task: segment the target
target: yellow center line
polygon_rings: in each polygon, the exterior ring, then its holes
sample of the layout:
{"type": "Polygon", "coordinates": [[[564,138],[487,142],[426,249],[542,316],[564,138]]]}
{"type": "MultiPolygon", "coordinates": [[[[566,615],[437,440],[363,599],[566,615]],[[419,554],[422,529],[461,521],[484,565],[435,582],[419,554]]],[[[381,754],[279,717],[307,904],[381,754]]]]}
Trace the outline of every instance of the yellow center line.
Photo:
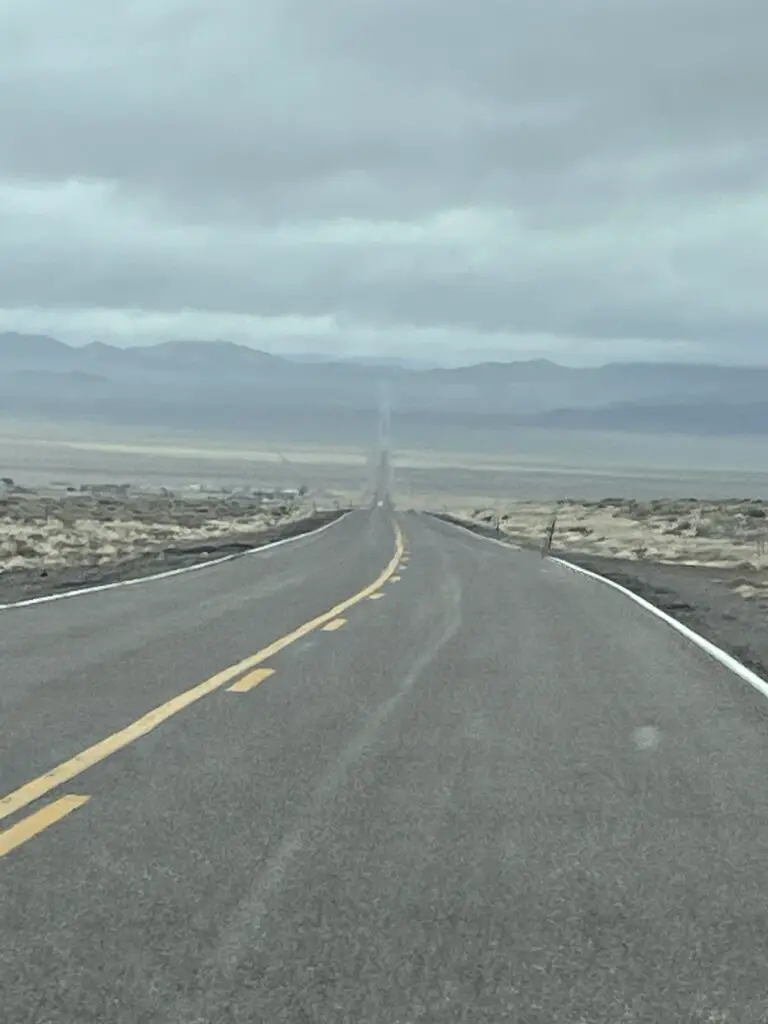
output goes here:
{"type": "Polygon", "coordinates": [[[68,795],[60,798],[53,803],[30,815],[8,829],[0,833],[0,857],[4,856],[82,806],[90,800],[89,796],[68,795]]]}
{"type": "Polygon", "coordinates": [[[347,621],[345,618],[337,618],[329,623],[322,627],[323,631],[332,632],[337,631],[345,625],[347,621]]]}
{"type": "Polygon", "coordinates": [[[153,730],[176,714],[213,692],[231,683],[241,675],[262,664],[281,651],[325,624],[339,617],[351,607],[372,596],[394,575],[403,550],[404,538],[400,527],[395,523],[396,546],[393,558],[375,580],[356,594],[275,641],[256,653],[227,668],[154,709],[127,726],[38,777],[33,779],[0,799],[0,821],[10,816],[153,730]]]}
{"type": "Polygon", "coordinates": [[[275,670],[271,668],[259,668],[248,673],[228,688],[228,692],[244,693],[249,691],[274,674],[275,670]]]}

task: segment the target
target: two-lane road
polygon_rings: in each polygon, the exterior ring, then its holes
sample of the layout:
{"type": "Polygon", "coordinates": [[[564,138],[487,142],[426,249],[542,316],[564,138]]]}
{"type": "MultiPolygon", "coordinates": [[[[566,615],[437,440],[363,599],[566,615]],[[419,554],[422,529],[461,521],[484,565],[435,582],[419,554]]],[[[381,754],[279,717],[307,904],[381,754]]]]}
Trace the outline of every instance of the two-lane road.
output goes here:
{"type": "Polygon", "coordinates": [[[425,516],[394,516],[384,508],[353,514],[319,535],[189,575],[0,613],[0,1017],[4,1024],[311,1022],[394,1024],[518,1021],[527,1024],[703,1021],[751,1024],[768,1020],[768,726],[763,699],[657,619],[605,586],[527,553],[511,551],[425,516]]]}

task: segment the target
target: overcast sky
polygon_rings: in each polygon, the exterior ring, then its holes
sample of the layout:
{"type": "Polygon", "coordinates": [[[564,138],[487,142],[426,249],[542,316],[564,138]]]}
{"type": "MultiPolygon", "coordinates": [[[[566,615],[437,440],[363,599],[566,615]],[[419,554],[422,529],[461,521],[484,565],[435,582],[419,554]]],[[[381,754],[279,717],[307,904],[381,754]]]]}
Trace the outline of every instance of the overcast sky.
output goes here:
{"type": "Polygon", "coordinates": [[[224,0],[0,0],[0,329],[45,331],[67,340],[139,343],[170,338],[229,338],[277,351],[353,349],[422,356],[545,356],[574,364],[633,358],[768,363],[768,61],[768,5],[762,0],[224,0]]]}

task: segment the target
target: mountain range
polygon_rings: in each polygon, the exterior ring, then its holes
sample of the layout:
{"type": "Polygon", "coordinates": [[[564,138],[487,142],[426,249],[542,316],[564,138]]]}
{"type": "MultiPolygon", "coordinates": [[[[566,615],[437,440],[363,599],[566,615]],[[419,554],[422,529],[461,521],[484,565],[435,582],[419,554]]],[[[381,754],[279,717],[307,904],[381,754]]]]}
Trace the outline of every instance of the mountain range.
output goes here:
{"type": "Polygon", "coordinates": [[[75,347],[48,336],[0,333],[0,414],[189,429],[260,432],[290,421],[312,432],[312,423],[330,425],[343,436],[375,427],[375,413],[385,393],[399,423],[424,421],[469,430],[476,426],[531,427],[704,435],[768,434],[768,367],[732,367],[703,364],[615,363],[589,368],[571,368],[546,360],[486,362],[458,368],[416,367],[388,359],[286,357],[230,342],[176,341],[155,345],[121,348],[98,342],[75,347]]]}

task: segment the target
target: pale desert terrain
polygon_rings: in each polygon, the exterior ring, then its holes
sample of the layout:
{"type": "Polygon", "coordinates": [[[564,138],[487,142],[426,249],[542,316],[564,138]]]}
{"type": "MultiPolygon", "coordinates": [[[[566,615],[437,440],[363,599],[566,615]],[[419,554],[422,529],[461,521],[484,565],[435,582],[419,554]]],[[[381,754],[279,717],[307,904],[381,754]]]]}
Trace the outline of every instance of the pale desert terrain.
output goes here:
{"type": "Polygon", "coordinates": [[[463,519],[498,524],[502,534],[520,543],[540,545],[552,519],[556,517],[553,545],[557,551],[612,557],[625,560],[759,570],[768,568],[768,502],[755,499],[732,499],[720,501],[690,498],[641,501],[619,498],[605,498],[595,501],[564,501],[556,504],[533,501],[521,501],[477,508],[455,507],[449,510],[463,519]]]}
{"type": "Polygon", "coordinates": [[[131,491],[108,485],[57,494],[52,489],[36,490],[0,483],[0,604],[84,586],[116,581],[204,562],[221,555],[233,555],[275,539],[295,535],[334,519],[345,509],[339,500],[320,502],[308,494],[268,496],[188,493],[131,491]]]}
{"type": "Polygon", "coordinates": [[[110,496],[96,494],[76,495],[58,498],[31,493],[10,493],[0,497],[0,573],[25,569],[52,569],[81,564],[95,565],[118,562],[135,557],[138,553],[226,537],[254,534],[274,526],[306,517],[313,511],[311,503],[301,500],[227,499],[223,496],[181,497],[173,494],[110,496]]]}
{"type": "Polygon", "coordinates": [[[330,519],[339,510],[360,502],[367,469],[366,454],[352,448],[332,452],[253,443],[225,444],[198,437],[156,437],[107,430],[66,432],[48,424],[31,431],[4,425],[0,433],[0,603],[104,580],[151,573],[247,548],[330,519]]]}
{"type": "MultiPolygon", "coordinates": [[[[457,503],[463,507],[517,500],[555,501],[568,497],[579,500],[596,500],[611,494],[642,500],[665,497],[738,498],[751,494],[768,500],[768,473],[765,469],[765,440],[756,439],[690,439],[572,435],[545,431],[505,434],[497,430],[469,436],[443,431],[431,438],[431,444],[401,436],[396,418],[393,423],[393,457],[396,497],[400,506],[440,509],[457,503]]],[[[99,483],[130,480],[135,484],[180,489],[196,481],[217,489],[251,484],[261,487],[296,487],[305,483],[315,495],[327,491],[357,500],[370,484],[377,440],[374,422],[368,436],[352,436],[343,444],[269,439],[256,436],[206,436],[197,434],[130,430],[125,428],[21,423],[0,419],[0,472],[36,488],[54,480],[99,483]]]]}

